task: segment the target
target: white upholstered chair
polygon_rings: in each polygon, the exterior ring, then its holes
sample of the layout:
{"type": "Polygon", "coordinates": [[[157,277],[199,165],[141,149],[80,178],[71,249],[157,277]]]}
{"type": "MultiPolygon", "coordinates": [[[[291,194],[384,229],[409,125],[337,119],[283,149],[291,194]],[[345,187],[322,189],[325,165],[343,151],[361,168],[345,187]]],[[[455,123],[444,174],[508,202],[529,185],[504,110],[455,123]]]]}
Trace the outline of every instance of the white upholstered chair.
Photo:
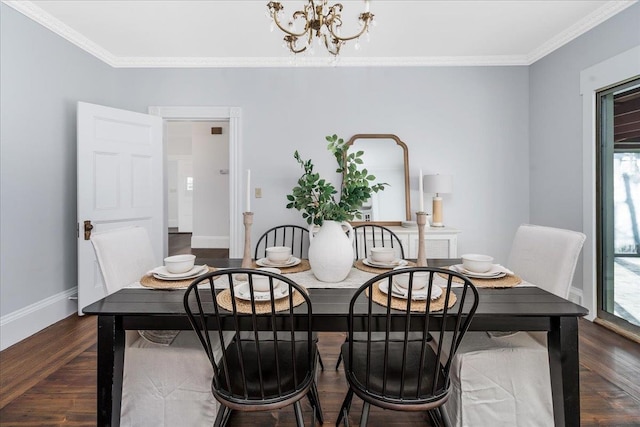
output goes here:
{"type": "MultiPolygon", "coordinates": [[[[467,334],[455,356],[450,373],[452,388],[449,401],[443,406],[453,426],[554,426],[546,333],[529,333],[521,332],[508,335],[474,332],[467,334]]],[[[507,266],[524,280],[563,298],[568,297],[578,258],[586,237],[583,233],[555,228],[532,225],[521,225],[517,230],[511,249],[507,266]]]]}
{"type": "MultiPolygon", "coordinates": [[[[212,395],[211,390],[212,367],[194,332],[189,330],[174,333],[162,331],[139,334],[135,331],[127,331],[124,367],[121,412],[121,426],[213,425],[219,405],[212,395]],[[202,373],[211,371],[209,376],[202,373]]],[[[147,231],[141,227],[126,227],[92,234],[91,239],[106,287],[109,294],[137,281],[151,269],[161,264],[155,257],[147,231]]]]}

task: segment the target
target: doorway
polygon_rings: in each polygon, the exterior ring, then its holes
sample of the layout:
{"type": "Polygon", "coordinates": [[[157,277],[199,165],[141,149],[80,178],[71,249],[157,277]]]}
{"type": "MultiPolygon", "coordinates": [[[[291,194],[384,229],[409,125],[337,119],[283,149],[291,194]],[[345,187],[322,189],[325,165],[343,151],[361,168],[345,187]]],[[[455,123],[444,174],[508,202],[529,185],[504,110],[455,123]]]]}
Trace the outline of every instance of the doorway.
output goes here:
{"type": "Polygon", "coordinates": [[[611,323],[625,332],[640,338],[640,294],[637,287],[640,282],[640,77],[597,93],[598,140],[598,187],[599,191],[598,204],[598,318],[611,323]]]}
{"type": "MultiPolygon", "coordinates": [[[[240,173],[242,169],[241,148],[241,109],[237,107],[187,106],[176,107],[172,106],[153,106],[149,108],[149,114],[163,117],[165,125],[171,120],[196,121],[228,121],[228,158],[229,172],[228,176],[229,212],[229,241],[228,250],[230,258],[241,258],[243,248],[242,244],[243,238],[241,216],[241,202],[240,191],[242,180],[240,173]]],[[[169,237],[167,232],[165,242],[165,256],[168,252],[169,237]]],[[[165,195],[168,191],[168,183],[165,178],[165,195]]],[[[168,231],[168,221],[165,220],[164,228],[168,231]]],[[[165,218],[168,218],[167,210],[169,206],[165,206],[165,218]]]]}
{"type": "Polygon", "coordinates": [[[167,191],[168,255],[191,253],[199,257],[210,258],[229,257],[229,121],[179,120],[167,120],[165,124],[167,191]]]}

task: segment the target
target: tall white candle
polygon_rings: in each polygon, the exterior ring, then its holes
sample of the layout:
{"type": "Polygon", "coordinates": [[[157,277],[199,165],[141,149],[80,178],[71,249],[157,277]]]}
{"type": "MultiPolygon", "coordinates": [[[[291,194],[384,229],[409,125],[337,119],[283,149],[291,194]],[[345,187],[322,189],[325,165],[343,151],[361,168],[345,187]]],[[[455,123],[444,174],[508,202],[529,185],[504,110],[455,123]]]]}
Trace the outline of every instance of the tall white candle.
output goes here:
{"type": "Polygon", "coordinates": [[[369,12],[370,10],[370,5],[369,0],[365,0],[365,12],[369,12]]]}
{"type": "Polygon", "coordinates": [[[250,169],[247,170],[246,189],[246,212],[251,212],[250,201],[250,191],[251,185],[250,181],[251,177],[251,173],[250,169]]]}
{"type": "Polygon", "coordinates": [[[424,212],[424,201],[423,180],[423,173],[422,169],[420,169],[419,174],[419,210],[420,212],[424,212]]]}

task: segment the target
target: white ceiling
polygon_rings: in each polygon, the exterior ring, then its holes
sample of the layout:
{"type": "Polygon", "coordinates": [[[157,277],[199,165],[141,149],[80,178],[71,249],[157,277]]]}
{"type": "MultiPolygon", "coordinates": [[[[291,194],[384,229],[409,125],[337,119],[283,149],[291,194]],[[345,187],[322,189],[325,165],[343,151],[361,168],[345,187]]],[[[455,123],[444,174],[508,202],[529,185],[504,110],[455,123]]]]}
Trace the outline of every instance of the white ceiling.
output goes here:
{"type": "MultiPolygon", "coordinates": [[[[299,55],[294,59],[282,46],[282,33],[277,29],[270,33],[270,18],[266,17],[267,0],[149,1],[48,0],[44,1],[8,1],[4,2],[111,65],[115,67],[198,67],[323,66],[332,65],[327,54],[316,47],[316,55],[299,55]]],[[[416,65],[529,65],[629,6],[637,1],[559,0],[537,0],[395,1],[372,0],[370,4],[377,24],[372,30],[369,42],[362,41],[360,50],[354,50],[354,41],[343,47],[337,66],[359,65],[405,66],[416,65]]],[[[357,16],[364,8],[363,0],[343,0],[343,34],[355,32],[357,16]]],[[[306,0],[282,1],[287,18],[304,4],[306,0]]]]}

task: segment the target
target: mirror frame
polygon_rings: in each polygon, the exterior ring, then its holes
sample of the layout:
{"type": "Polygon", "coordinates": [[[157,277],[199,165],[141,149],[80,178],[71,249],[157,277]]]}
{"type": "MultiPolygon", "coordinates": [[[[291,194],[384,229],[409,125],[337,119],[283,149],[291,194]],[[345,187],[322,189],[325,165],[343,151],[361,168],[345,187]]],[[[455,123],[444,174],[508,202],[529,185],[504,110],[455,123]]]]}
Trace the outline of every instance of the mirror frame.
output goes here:
{"type": "Polygon", "coordinates": [[[356,134],[350,138],[346,145],[348,152],[348,147],[352,146],[358,139],[390,139],[395,141],[398,146],[403,150],[404,162],[404,173],[405,195],[405,204],[406,218],[395,221],[351,221],[352,224],[367,224],[390,225],[401,225],[403,221],[410,221],[411,219],[410,197],[409,176],[409,168],[408,147],[397,135],[391,134],[356,134]]]}

